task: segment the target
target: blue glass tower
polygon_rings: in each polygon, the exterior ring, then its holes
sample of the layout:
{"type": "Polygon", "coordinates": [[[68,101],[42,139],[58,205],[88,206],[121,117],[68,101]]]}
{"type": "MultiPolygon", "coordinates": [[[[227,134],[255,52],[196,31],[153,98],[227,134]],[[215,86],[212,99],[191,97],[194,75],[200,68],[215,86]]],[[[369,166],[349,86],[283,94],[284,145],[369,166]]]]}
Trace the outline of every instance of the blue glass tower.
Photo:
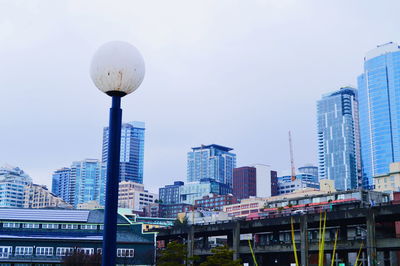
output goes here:
{"type": "Polygon", "coordinates": [[[100,190],[99,188],[101,165],[99,161],[95,159],[87,159],[82,161],[74,162],[71,167],[71,174],[75,180],[74,199],[73,205],[76,207],[78,204],[87,202],[95,200],[99,202],[100,194],[99,196],[100,190]]]}
{"type": "Polygon", "coordinates": [[[236,166],[236,154],[229,152],[234,149],[214,144],[209,145],[203,145],[199,147],[194,147],[191,152],[188,152],[187,157],[187,181],[190,182],[198,181],[206,179],[214,180],[221,183],[229,185],[232,189],[233,177],[233,170],[236,166]]]}
{"type": "Polygon", "coordinates": [[[359,137],[359,128],[357,92],[354,88],[348,87],[344,87],[337,91],[324,95],[317,103],[318,144],[319,173],[318,175],[320,179],[327,179],[334,180],[336,189],[339,190],[357,189],[361,174],[360,146],[359,137]]]}
{"type": "Polygon", "coordinates": [[[400,161],[400,49],[398,45],[394,43],[388,43],[379,46],[367,53],[364,59],[364,73],[358,77],[360,125],[362,159],[363,187],[369,189],[373,187],[373,176],[380,175],[389,172],[389,164],[396,161],[400,161]]]}
{"type": "MultiPolygon", "coordinates": [[[[121,131],[121,138],[120,161],[120,181],[132,181],[138,183],[143,184],[143,174],[144,152],[144,140],[145,126],[144,122],[140,122],[134,121],[135,122],[126,123],[122,124],[121,131]]],[[[107,166],[108,150],[108,144],[109,128],[105,127],[103,131],[103,139],[102,158],[102,162],[107,166]]]]}
{"type": "Polygon", "coordinates": [[[61,198],[66,202],[72,205],[73,205],[74,200],[75,184],[75,180],[71,175],[71,168],[64,167],[55,171],[54,172],[52,176],[52,192],[57,196],[61,198]]]}

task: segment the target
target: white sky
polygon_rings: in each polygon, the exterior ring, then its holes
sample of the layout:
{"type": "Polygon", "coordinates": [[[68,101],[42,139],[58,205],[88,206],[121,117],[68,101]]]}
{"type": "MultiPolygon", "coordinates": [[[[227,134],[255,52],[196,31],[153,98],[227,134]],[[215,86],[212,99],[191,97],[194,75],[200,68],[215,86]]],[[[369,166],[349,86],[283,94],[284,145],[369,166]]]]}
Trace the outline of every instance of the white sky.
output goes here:
{"type": "Polygon", "coordinates": [[[400,1],[341,0],[337,1],[303,0],[196,1],[192,0],[172,1],[66,1],[0,0],[0,164],[6,163],[21,167],[38,183],[51,185],[51,174],[55,169],[70,165],[73,160],[101,157],[102,128],[107,125],[110,99],[95,88],[89,77],[88,70],[92,54],[104,41],[119,40],[131,42],[142,52],[146,65],[145,80],[136,92],[123,99],[123,121],[137,120],[146,122],[144,183],[149,190],[157,192],[159,187],[177,180],[186,181],[186,153],[194,146],[214,143],[235,148],[239,166],[255,163],[269,164],[278,171],[290,168],[287,131],[292,131],[296,167],[306,163],[317,163],[316,146],[316,102],[322,94],[346,85],[356,85],[356,78],[362,71],[364,53],[378,45],[391,41],[399,41],[400,1]]]}

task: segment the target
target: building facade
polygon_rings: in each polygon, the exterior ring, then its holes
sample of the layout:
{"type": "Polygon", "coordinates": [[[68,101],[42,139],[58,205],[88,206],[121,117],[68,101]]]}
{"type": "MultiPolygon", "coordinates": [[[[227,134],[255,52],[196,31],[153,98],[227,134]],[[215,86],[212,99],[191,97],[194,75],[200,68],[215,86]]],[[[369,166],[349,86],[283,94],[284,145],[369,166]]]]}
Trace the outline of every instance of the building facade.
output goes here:
{"type": "Polygon", "coordinates": [[[277,195],[278,184],[277,175],[276,171],[271,170],[270,166],[261,164],[256,164],[253,166],[247,166],[234,169],[233,184],[233,193],[237,198],[242,199],[252,197],[268,197],[272,196],[277,195]]]}
{"type": "Polygon", "coordinates": [[[26,185],[31,185],[32,181],[30,177],[24,171],[17,167],[8,166],[0,167],[0,207],[15,207],[22,208],[24,205],[24,194],[26,185]]]}
{"type": "Polygon", "coordinates": [[[329,179],[334,180],[336,189],[341,190],[356,189],[359,185],[359,181],[361,178],[361,167],[358,113],[358,98],[356,89],[349,87],[344,87],[339,90],[325,95],[317,103],[318,148],[319,174],[319,179],[329,179]]]}
{"type": "Polygon", "coordinates": [[[317,181],[319,179],[318,176],[318,167],[316,166],[310,165],[312,164],[308,164],[298,168],[298,172],[300,173],[309,174],[314,176],[317,177],[317,181]]]}
{"type": "Polygon", "coordinates": [[[49,191],[46,186],[39,185],[35,184],[30,184],[25,186],[24,197],[24,203],[23,207],[26,208],[73,208],[73,206],[69,204],[49,191]]]}
{"type": "Polygon", "coordinates": [[[196,182],[190,182],[180,187],[180,203],[183,203],[193,205],[196,199],[200,199],[204,196],[210,194],[225,195],[233,192],[231,188],[228,184],[221,183],[216,181],[212,179],[203,179],[196,182]]]}
{"type": "Polygon", "coordinates": [[[175,204],[180,202],[180,187],[184,185],[184,182],[180,181],[175,181],[173,185],[167,185],[163,187],[159,188],[159,200],[162,202],[160,203],[169,204],[175,204]]]}
{"type": "MultiPolygon", "coordinates": [[[[1,221],[0,226],[0,265],[59,265],[65,257],[75,252],[82,252],[89,255],[102,253],[103,232],[104,210],[70,210],[48,209],[18,209],[2,208],[0,212],[1,221]]],[[[117,254],[116,263],[122,265],[155,265],[155,233],[142,233],[142,223],[133,223],[125,216],[118,214],[117,221],[117,254]]]]}
{"type": "Polygon", "coordinates": [[[367,53],[364,59],[364,71],[358,78],[360,122],[363,180],[363,187],[369,189],[373,188],[373,177],[388,173],[390,163],[400,161],[400,103],[399,99],[400,91],[400,49],[398,45],[394,43],[389,43],[381,45],[367,53]]]}
{"type": "MultiPolygon", "coordinates": [[[[121,139],[120,162],[120,181],[131,181],[142,184],[143,182],[144,149],[145,127],[145,123],[143,122],[133,121],[135,122],[123,123],[121,127],[121,139]]],[[[103,131],[103,139],[102,158],[102,162],[107,166],[108,154],[108,146],[109,128],[105,127],[103,131]]]]}
{"type": "Polygon", "coordinates": [[[52,177],[52,190],[51,190],[56,196],[61,198],[66,202],[73,205],[74,201],[75,187],[75,180],[74,176],[71,175],[71,168],[64,167],[62,168],[57,170],[53,172],[52,177]]]}
{"type": "Polygon", "coordinates": [[[201,199],[195,200],[194,208],[197,209],[201,209],[219,211],[223,210],[223,206],[238,203],[238,201],[236,197],[231,194],[223,195],[210,194],[210,195],[205,196],[201,199]]]}
{"type": "Polygon", "coordinates": [[[400,162],[390,163],[389,171],[388,173],[380,175],[374,177],[375,190],[378,191],[388,193],[392,195],[393,198],[393,192],[399,192],[400,190],[400,162]]]}
{"type": "MultiPolygon", "coordinates": [[[[300,190],[306,188],[310,188],[319,189],[321,184],[317,181],[312,179],[305,178],[301,178],[307,174],[302,174],[300,175],[296,175],[296,179],[295,180],[291,180],[291,176],[288,176],[280,177],[281,180],[285,180],[286,181],[278,182],[278,194],[276,195],[280,195],[292,193],[295,191],[300,190]]],[[[314,177],[314,176],[309,175],[309,177],[315,178],[314,177]]]]}
{"type": "Polygon", "coordinates": [[[158,199],[158,194],[151,193],[144,189],[144,185],[130,181],[120,181],[119,185],[118,204],[120,208],[125,208],[132,209],[136,211],[143,211],[144,207],[153,203],[158,199]]]}
{"type": "Polygon", "coordinates": [[[233,170],[236,166],[236,154],[230,152],[234,149],[214,144],[209,145],[202,145],[199,147],[194,147],[191,152],[188,152],[187,157],[187,182],[194,182],[199,181],[203,179],[209,179],[214,180],[220,183],[226,184],[232,187],[233,179],[233,170]]]}
{"type": "Polygon", "coordinates": [[[178,214],[184,212],[190,211],[193,210],[193,205],[184,203],[179,203],[177,204],[159,204],[159,217],[164,218],[177,218],[178,214]]]}

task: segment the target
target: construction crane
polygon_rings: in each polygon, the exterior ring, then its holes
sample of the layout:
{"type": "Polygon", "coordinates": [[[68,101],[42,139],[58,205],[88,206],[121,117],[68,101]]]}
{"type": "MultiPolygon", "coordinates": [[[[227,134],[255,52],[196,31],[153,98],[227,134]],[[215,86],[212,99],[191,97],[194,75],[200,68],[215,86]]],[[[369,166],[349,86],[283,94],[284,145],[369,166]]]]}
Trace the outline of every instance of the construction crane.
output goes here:
{"type": "Polygon", "coordinates": [[[291,171],[291,179],[293,182],[296,178],[295,167],[294,163],[293,148],[292,140],[291,135],[291,131],[288,132],[289,138],[290,154],[291,171]]]}

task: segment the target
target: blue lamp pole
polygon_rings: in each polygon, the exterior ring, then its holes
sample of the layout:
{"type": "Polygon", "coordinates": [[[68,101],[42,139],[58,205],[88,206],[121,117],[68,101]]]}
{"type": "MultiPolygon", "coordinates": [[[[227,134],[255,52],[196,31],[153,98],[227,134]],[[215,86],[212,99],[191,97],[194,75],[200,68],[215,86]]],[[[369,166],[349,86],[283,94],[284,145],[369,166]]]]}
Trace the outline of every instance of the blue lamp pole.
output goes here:
{"type": "Polygon", "coordinates": [[[98,88],[112,98],[112,105],[110,109],[109,124],[107,173],[106,177],[106,196],[104,216],[104,224],[102,254],[102,266],[114,266],[116,263],[117,239],[118,196],[120,156],[121,130],[122,119],[121,98],[137,89],[143,80],[145,71],[143,58],[135,47],[128,43],[122,42],[109,42],[100,47],[93,57],[90,71],[92,80],[98,88]]]}

